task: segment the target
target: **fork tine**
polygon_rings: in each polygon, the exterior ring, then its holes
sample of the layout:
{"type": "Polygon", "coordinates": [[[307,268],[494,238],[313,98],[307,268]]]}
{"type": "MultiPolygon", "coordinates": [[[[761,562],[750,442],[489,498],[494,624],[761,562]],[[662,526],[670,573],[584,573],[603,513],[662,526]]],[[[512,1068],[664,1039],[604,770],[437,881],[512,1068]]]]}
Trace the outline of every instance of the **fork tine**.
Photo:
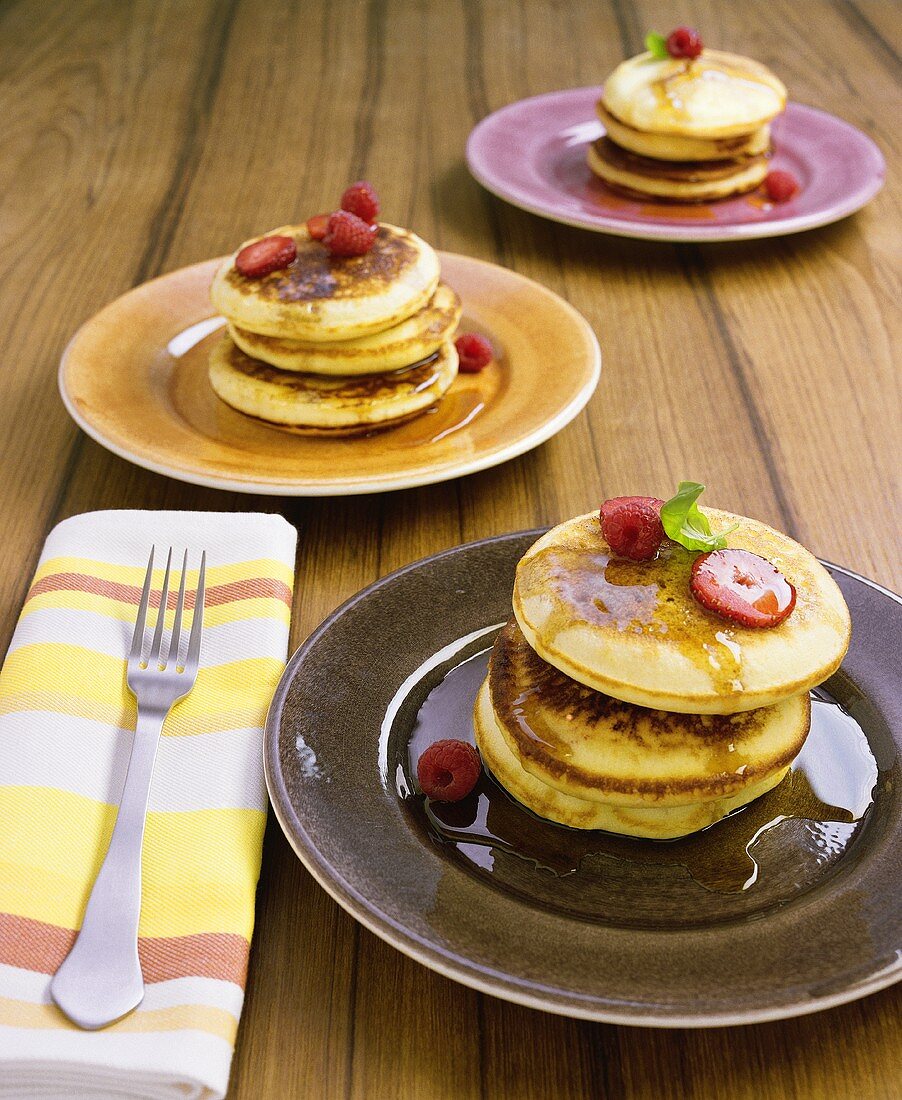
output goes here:
{"type": "Polygon", "coordinates": [[[188,554],[187,549],[184,554],[178,595],[167,659],[167,666],[171,660],[175,662],[175,667],[179,666],[178,662],[181,628],[185,596],[188,554]]]}
{"type": "Polygon", "coordinates": [[[154,547],[151,547],[141,598],[139,605],[131,646],[128,658],[129,662],[140,661],[142,652],[145,626],[151,588],[154,558],[154,547]]]}
{"type": "Polygon", "coordinates": [[[202,552],[193,616],[185,665],[186,673],[191,676],[196,675],[198,669],[204,608],[205,588],[205,573],[206,553],[202,552]]]}
{"type": "Polygon", "coordinates": [[[160,656],[162,637],[168,600],[168,593],[172,551],[170,546],[167,559],[156,624],[151,650],[148,656],[148,665],[159,662],[160,656]]]}

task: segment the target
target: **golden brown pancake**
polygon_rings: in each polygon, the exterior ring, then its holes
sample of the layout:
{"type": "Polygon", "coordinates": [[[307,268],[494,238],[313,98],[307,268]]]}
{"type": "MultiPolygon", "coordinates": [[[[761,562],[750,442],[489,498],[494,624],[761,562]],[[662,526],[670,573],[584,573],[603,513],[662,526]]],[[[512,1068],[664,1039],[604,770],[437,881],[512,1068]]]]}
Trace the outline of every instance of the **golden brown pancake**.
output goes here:
{"type": "Polygon", "coordinates": [[[785,108],[787,88],[767,67],[751,59],[726,52],[704,49],[698,59],[656,58],[647,52],[622,62],[606,80],[603,92],[604,106],[619,119],[636,130],[708,138],[728,137],[748,134],[766,124],[785,108]]]}
{"type": "Polygon", "coordinates": [[[440,284],[431,300],[414,315],[384,331],[369,336],[327,344],[316,344],[254,333],[229,324],[229,333],[236,344],[248,355],[283,370],[344,376],[381,373],[402,368],[433,355],[455,331],[461,314],[461,300],[450,287],[440,284]]]}
{"type": "Polygon", "coordinates": [[[485,765],[508,793],[539,816],[572,828],[606,831],[632,837],[665,840],[687,835],[712,825],[734,810],[761,796],[778,785],[789,769],[782,769],[763,780],[751,783],[738,793],[690,804],[626,804],[615,801],[593,801],[566,794],[557,787],[546,784],[524,769],[506,740],[492,709],[489,687],[487,680],[478,694],[474,715],[476,742],[485,765]]]}
{"type": "Polygon", "coordinates": [[[344,377],[307,374],[280,370],[245,355],[226,334],[212,349],[209,364],[211,384],[219,397],[238,411],[276,426],[302,430],[316,434],[357,434],[381,426],[402,422],[434,405],[448,389],[457,374],[458,358],[453,343],[447,340],[434,356],[404,369],[383,374],[344,377]]]}
{"type": "Polygon", "coordinates": [[[416,313],[433,297],[439,280],[439,260],[433,249],[415,233],[382,222],[371,251],[356,257],[335,257],[319,242],[311,240],[306,226],[282,226],[264,236],[283,235],[294,238],[298,257],[286,268],[257,279],[242,276],[234,266],[235,254],[225,260],[215,275],[211,289],[212,304],[235,326],[256,333],[312,343],[326,343],[355,339],[390,328],[416,313]]]}
{"type": "Polygon", "coordinates": [[[579,799],[643,806],[686,805],[734,795],[786,769],[800,751],[809,730],[810,706],[807,692],[773,706],[731,715],[679,714],[633,706],[586,687],[542,660],[529,645],[514,618],[499,633],[492,652],[489,678],[492,708],[506,741],[523,768],[543,782],[579,799]]]}
{"type": "Polygon", "coordinates": [[[767,629],[748,628],[714,614],[696,601],[689,590],[690,571],[697,554],[667,540],[652,562],[632,562],[615,556],[603,538],[597,512],[566,521],[540,538],[522,558],[517,568],[513,598],[514,613],[526,639],[542,658],[584,685],[639,706],[685,713],[731,714],[773,704],[817,686],[838,668],[848,646],[852,623],[842,594],[826,570],[807,549],[759,521],[703,507],[714,533],[724,533],[728,547],[745,549],[770,561],[797,590],[796,608],[781,624],[767,629]]]}
{"type": "Polygon", "coordinates": [[[661,160],[639,155],[622,148],[607,137],[602,137],[589,146],[587,158],[590,169],[612,188],[631,197],[650,198],[661,201],[690,202],[714,201],[752,190],[762,182],[768,171],[768,158],[765,154],[705,161],[661,160]]]}
{"type": "Polygon", "coordinates": [[[770,150],[770,127],[765,125],[747,134],[717,138],[708,138],[642,131],[628,125],[611,113],[600,99],[596,105],[597,115],[605,128],[606,134],[614,143],[629,152],[659,160],[676,161],[707,161],[758,155],[770,150]]]}

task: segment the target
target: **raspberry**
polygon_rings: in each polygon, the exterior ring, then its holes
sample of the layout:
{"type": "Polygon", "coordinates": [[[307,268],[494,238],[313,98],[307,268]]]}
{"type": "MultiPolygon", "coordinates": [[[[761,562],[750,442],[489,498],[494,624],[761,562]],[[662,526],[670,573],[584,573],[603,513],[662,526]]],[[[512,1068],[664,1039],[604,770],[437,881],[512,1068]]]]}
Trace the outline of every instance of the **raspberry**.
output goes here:
{"type": "Polygon", "coordinates": [[[665,536],[659,513],[664,502],[656,498],[642,497],[620,497],[605,501],[600,507],[600,521],[603,535],[609,546],[617,555],[636,561],[644,561],[654,558],[665,536]]]}
{"type": "Polygon", "coordinates": [[[703,554],[693,564],[689,588],[693,595],[703,606],[721,617],[748,627],[768,628],[778,625],[792,612],[796,601],[796,590],[771,562],[746,550],[726,549],[703,554]]]}
{"type": "Polygon", "coordinates": [[[333,256],[347,257],[363,255],[371,249],[376,239],[377,226],[370,225],[352,213],[341,210],[330,215],[323,243],[333,256]]]}
{"type": "Polygon", "coordinates": [[[467,796],[473,789],[481,773],[481,760],[476,750],[471,744],[455,739],[445,739],[434,742],[420,756],[417,766],[417,776],[421,790],[431,799],[448,802],[456,802],[467,796]]]}
{"type": "Polygon", "coordinates": [[[346,189],[342,195],[340,205],[341,209],[354,214],[362,220],[368,223],[373,223],[379,214],[380,206],[377,194],[372,185],[366,181],[358,181],[346,189]]]}
{"type": "Polygon", "coordinates": [[[703,43],[697,31],[689,27],[681,26],[671,32],[666,39],[666,48],[671,57],[680,58],[695,59],[702,53],[703,43]]]}
{"type": "Polygon", "coordinates": [[[494,353],[491,343],[485,337],[475,333],[463,333],[455,339],[455,345],[459,358],[459,371],[463,373],[477,373],[484,369],[493,359],[494,353]]]}
{"type": "Polygon", "coordinates": [[[798,193],[800,186],[797,180],[790,172],[783,170],[771,170],[764,179],[764,188],[768,198],[773,202],[780,203],[788,201],[798,193]]]}
{"type": "Polygon", "coordinates": [[[261,239],[246,246],[239,251],[235,259],[235,267],[242,276],[249,278],[259,278],[290,265],[296,257],[297,251],[294,239],[286,236],[269,236],[261,239]]]}
{"type": "Polygon", "coordinates": [[[311,239],[315,241],[322,241],[326,234],[330,215],[327,213],[319,213],[307,220],[306,226],[311,239]]]}

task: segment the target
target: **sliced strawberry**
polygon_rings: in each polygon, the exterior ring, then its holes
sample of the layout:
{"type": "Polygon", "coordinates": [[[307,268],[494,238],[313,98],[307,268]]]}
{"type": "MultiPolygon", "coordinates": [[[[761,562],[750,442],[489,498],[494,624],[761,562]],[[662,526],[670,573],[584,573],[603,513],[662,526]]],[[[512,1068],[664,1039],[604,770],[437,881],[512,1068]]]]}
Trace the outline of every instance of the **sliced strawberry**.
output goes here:
{"type": "Polygon", "coordinates": [[[291,237],[278,235],[263,238],[246,246],[239,251],[235,260],[235,267],[242,276],[249,278],[261,278],[275,271],[288,267],[296,259],[297,251],[295,243],[291,237]]]}
{"type": "Polygon", "coordinates": [[[693,564],[690,583],[692,594],[704,607],[726,619],[748,627],[767,628],[775,626],[784,621],[793,610],[796,600],[796,591],[793,585],[766,559],[742,549],[726,549],[703,554],[693,564]]]}
{"type": "Polygon", "coordinates": [[[322,241],[326,234],[328,223],[330,217],[330,213],[321,213],[315,215],[306,221],[306,226],[311,239],[317,241],[322,241]]]}

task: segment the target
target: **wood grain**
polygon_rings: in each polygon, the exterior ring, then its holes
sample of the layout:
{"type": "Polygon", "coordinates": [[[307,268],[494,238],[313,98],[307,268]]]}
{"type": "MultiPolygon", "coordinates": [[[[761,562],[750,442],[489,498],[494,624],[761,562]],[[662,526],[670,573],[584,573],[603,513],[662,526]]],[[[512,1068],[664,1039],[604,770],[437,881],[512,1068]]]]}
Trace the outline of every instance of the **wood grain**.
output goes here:
{"type": "MultiPolygon", "coordinates": [[[[689,0],[677,7],[654,0],[539,0],[224,2],[11,0],[0,4],[0,309],[2,313],[0,620],[8,641],[45,534],[60,518],[94,508],[278,509],[301,530],[294,642],[300,642],[341,600],[398,565],[464,540],[566,518],[617,492],[667,493],[682,475],[706,481],[710,503],[773,521],[825,556],[900,588],[897,498],[901,422],[897,366],[900,236],[898,7],[882,0],[689,0]],[[364,174],[378,184],[385,210],[441,247],[500,262],[550,286],[582,311],[599,334],[605,360],[601,385],[585,414],[539,451],[462,481],[396,494],[340,500],[264,500],[182,485],[129,466],[76,432],[56,396],[56,364],[73,329],[118,293],[160,272],[227,251],[245,236],[328,207],[347,182],[364,174]],[[666,31],[677,20],[696,24],[711,43],[758,57],[782,74],[794,98],[835,112],[874,135],[891,164],[887,187],[867,209],[839,225],[785,239],[717,246],[674,246],[608,238],[551,224],[496,201],[469,179],[461,156],[468,131],[479,118],[513,99],[561,87],[596,83],[653,28],[666,31]]],[[[553,1017],[477,994],[426,971],[357,926],[314,884],[271,822],[266,841],[249,987],[232,1078],[231,1098],[518,1098],[887,1098],[899,1094],[900,995],[894,989],[821,1015],[772,1025],[692,1032],[617,1028],[553,1017]]]]}

